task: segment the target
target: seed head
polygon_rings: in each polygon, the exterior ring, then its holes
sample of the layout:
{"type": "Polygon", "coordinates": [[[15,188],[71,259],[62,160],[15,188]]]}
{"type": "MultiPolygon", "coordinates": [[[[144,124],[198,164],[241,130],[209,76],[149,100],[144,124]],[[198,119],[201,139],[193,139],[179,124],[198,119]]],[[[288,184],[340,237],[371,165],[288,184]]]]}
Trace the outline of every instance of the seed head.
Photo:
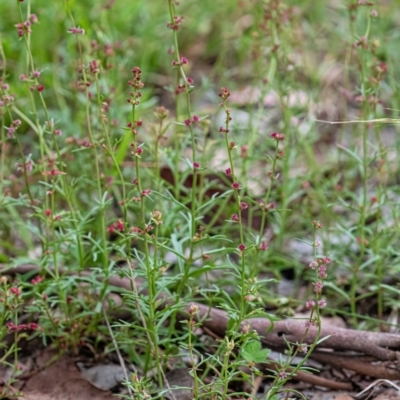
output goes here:
{"type": "Polygon", "coordinates": [[[193,304],[192,303],[189,309],[189,313],[192,315],[194,315],[198,313],[199,309],[197,305],[193,304]]]}
{"type": "Polygon", "coordinates": [[[239,220],[240,220],[238,215],[237,214],[233,214],[231,217],[231,220],[235,222],[239,222],[239,220]]]}
{"type": "Polygon", "coordinates": [[[93,60],[89,62],[89,70],[90,74],[95,75],[96,75],[100,72],[100,68],[99,64],[97,60],[93,60]]]}
{"type": "Polygon", "coordinates": [[[31,14],[29,17],[29,21],[33,24],[38,22],[38,16],[37,18],[36,14],[31,14]]]}
{"type": "Polygon", "coordinates": [[[322,291],[323,287],[323,283],[322,281],[318,281],[314,283],[314,292],[318,294],[320,294],[322,291]]]}
{"type": "Polygon", "coordinates": [[[286,379],[287,377],[287,373],[284,371],[280,371],[279,373],[279,377],[282,379],[286,379]]]}
{"type": "Polygon", "coordinates": [[[325,299],[322,299],[318,301],[318,304],[319,308],[324,308],[327,304],[325,299]]]}
{"type": "Polygon", "coordinates": [[[10,290],[10,292],[16,296],[19,296],[21,292],[19,288],[17,287],[11,287],[10,290]]]}
{"type": "Polygon", "coordinates": [[[175,90],[175,94],[177,95],[181,93],[185,92],[185,85],[181,84],[178,84],[177,88],[175,90]]]}
{"type": "Polygon", "coordinates": [[[68,29],[68,33],[76,34],[76,35],[80,34],[81,35],[85,34],[85,30],[83,28],[73,27],[68,29]]]}
{"type": "Polygon", "coordinates": [[[242,252],[246,250],[246,246],[243,244],[239,244],[238,248],[240,252],[241,251],[242,252]]]}
{"type": "Polygon", "coordinates": [[[36,330],[39,329],[39,325],[37,323],[31,322],[32,323],[28,323],[28,329],[32,330],[36,330]]]}
{"type": "Polygon", "coordinates": [[[234,182],[232,183],[232,187],[234,190],[238,190],[240,187],[240,183],[236,182],[234,182]]]}
{"type": "Polygon", "coordinates": [[[327,277],[326,269],[327,269],[325,265],[321,265],[318,269],[318,277],[322,279],[328,278],[327,277]]]}
{"type": "Polygon", "coordinates": [[[316,302],[312,300],[308,300],[306,303],[306,307],[311,310],[311,309],[315,308],[316,303],[314,303],[316,302]]]}
{"type": "Polygon", "coordinates": [[[155,117],[161,120],[165,119],[168,115],[169,112],[165,107],[161,106],[159,107],[158,108],[157,106],[156,111],[154,115],[157,116],[155,117]]]}
{"type": "Polygon", "coordinates": [[[313,225],[315,229],[321,229],[323,228],[323,224],[318,221],[314,220],[312,221],[312,225],[313,225]]]}
{"type": "Polygon", "coordinates": [[[32,279],[31,282],[34,285],[36,285],[40,283],[44,278],[43,276],[38,275],[38,276],[32,279]]]}
{"type": "Polygon", "coordinates": [[[308,349],[307,345],[303,344],[298,347],[299,352],[303,353],[307,353],[308,349]]]}
{"type": "Polygon", "coordinates": [[[225,100],[230,97],[230,92],[226,87],[222,87],[220,93],[217,95],[220,97],[224,100],[225,100]]]}
{"type": "Polygon", "coordinates": [[[244,202],[241,202],[240,205],[240,209],[243,210],[244,210],[248,208],[248,204],[244,202]]]}
{"type": "Polygon", "coordinates": [[[285,139],[285,135],[281,133],[278,133],[274,132],[271,135],[270,134],[271,138],[277,141],[283,141],[285,139]]]}
{"type": "Polygon", "coordinates": [[[143,190],[141,194],[142,194],[142,197],[146,197],[151,194],[151,190],[150,189],[146,189],[144,190],[143,190]]]}
{"type": "Polygon", "coordinates": [[[159,211],[158,210],[154,210],[152,214],[152,220],[158,224],[161,224],[162,223],[161,219],[162,217],[162,213],[159,211]]]}
{"type": "Polygon", "coordinates": [[[118,220],[116,224],[116,228],[121,232],[123,232],[125,228],[124,229],[124,225],[123,221],[119,220],[118,220]]]}

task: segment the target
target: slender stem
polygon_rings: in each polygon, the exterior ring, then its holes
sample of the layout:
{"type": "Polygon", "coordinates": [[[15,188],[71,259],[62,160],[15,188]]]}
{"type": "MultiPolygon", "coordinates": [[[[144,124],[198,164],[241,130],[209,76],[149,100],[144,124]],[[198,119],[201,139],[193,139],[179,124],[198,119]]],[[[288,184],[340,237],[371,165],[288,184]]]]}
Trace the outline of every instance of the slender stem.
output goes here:
{"type": "MultiPolygon", "coordinates": [[[[176,62],[180,77],[182,79],[185,89],[186,109],[187,117],[190,122],[188,126],[190,131],[192,152],[192,164],[197,163],[196,144],[195,135],[192,120],[192,116],[190,94],[191,89],[182,64],[180,55],[177,30],[173,28],[174,49],[176,62]]],[[[197,178],[197,168],[193,168],[193,176],[191,194],[190,230],[191,238],[190,243],[189,256],[186,263],[182,282],[178,289],[178,296],[182,291],[184,286],[188,278],[189,271],[193,261],[195,243],[194,239],[196,232],[196,206],[197,178]]],[[[168,0],[169,12],[171,24],[175,24],[175,14],[173,4],[173,0],[168,0]]]]}
{"type": "MultiPolygon", "coordinates": [[[[0,166],[0,193],[3,194],[4,177],[5,171],[6,144],[5,125],[5,120],[4,113],[1,113],[0,137],[1,144],[0,147],[1,151],[0,166]]],[[[1,82],[5,82],[7,66],[7,60],[5,55],[3,46],[2,41],[2,36],[0,33],[0,54],[1,58],[2,68],[1,82]]]]}
{"type": "MultiPolygon", "coordinates": [[[[279,145],[279,141],[276,141],[275,150],[274,156],[272,160],[272,168],[270,178],[270,184],[269,184],[267,192],[264,199],[264,206],[268,206],[269,201],[272,190],[274,180],[276,179],[275,174],[276,176],[276,165],[278,157],[279,145]]],[[[261,243],[264,232],[266,221],[267,212],[263,206],[262,211],[262,213],[261,224],[259,232],[259,238],[258,247],[261,243]]]]}
{"type": "Polygon", "coordinates": [[[220,104],[224,110],[226,115],[225,122],[225,127],[219,130],[225,134],[225,143],[228,155],[230,170],[230,174],[232,178],[232,185],[238,214],[237,215],[237,222],[239,227],[240,245],[239,249],[240,251],[240,303],[239,318],[236,324],[237,329],[240,325],[240,324],[245,318],[247,307],[247,303],[245,299],[247,291],[246,282],[246,248],[244,242],[243,222],[242,215],[242,204],[239,190],[241,185],[236,180],[235,169],[232,155],[232,151],[236,147],[230,143],[228,139],[229,127],[231,121],[230,112],[226,105],[226,101],[229,97],[230,93],[228,89],[222,87],[220,95],[223,101],[220,104]],[[245,249],[240,249],[243,245],[245,249]]]}
{"type": "MultiPolygon", "coordinates": [[[[65,194],[77,236],[78,252],[79,256],[80,268],[83,269],[84,263],[84,254],[82,241],[78,224],[78,220],[75,211],[76,205],[72,203],[70,187],[66,183],[64,177],[60,179],[63,191],[65,194]]],[[[47,106],[41,91],[38,91],[39,96],[45,115],[47,127],[52,135],[53,141],[53,146],[56,152],[58,161],[58,169],[63,172],[64,172],[61,153],[54,132],[54,128],[52,120],[50,118],[47,106]]],[[[30,72],[36,88],[39,85],[37,77],[35,75],[36,70],[30,45],[30,34],[24,34],[23,37],[25,42],[27,53],[27,63],[30,72]]],[[[38,130],[41,143],[42,153],[42,158],[44,161],[44,150],[45,146],[43,138],[43,130],[39,121],[39,117],[34,99],[31,92],[31,100],[36,118],[36,123],[38,130]]],[[[21,20],[22,22],[24,19],[20,2],[17,2],[21,20]]],[[[28,1],[27,8],[28,19],[30,15],[30,1],[28,1]]]]}
{"type": "MultiPolygon", "coordinates": [[[[137,188],[139,192],[140,200],[140,217],[142,234],[144,245],[144,262],[146,275],[147,277],[149,294],[148,295],[149,316],[146,320],[146,327],[150,334],[151,340],[150,346],[153,353],[158,374],[158,382],[161,387],[163,383],[163,374],[158,345],[158,335],[156,327],[156,288],[155,275],[156,265],[151,263],[151,257],[149,247],[149,242],[148,227],[151,227],[146,222],[146,212],[145,199],[147,195],[143,190],[140,169],[140,155],[135,151],[135,168],[137,183],[137,188]]],[[[136,80],[138,86],[134,86],[134,94],[131,103],[132,104],[131,119],[132,126],[137,126],[137,122],[135,113],[138,102],[139,92],[138,88],[143,86],[140,81],[141,71],[136,80]]],[[[137,136],[134,132],[133,139],[133,148],[137,150],[138,146],[137,136]]]]}
{"type": "MultiPolygon", "coordinates": [[[[316,297],[315,306],[312,310],[309,319],[310,326],[317,323],[317,332],[313,343],[309,346],[307,346],[308,350],[300,362],[296,363],[296,365],[285,378],[277,375],[267,394],[267,400],[273,399],[284,385],[301,369],[313,352],[319,341],[321,334],[322,327],[320,311],[320,307],[318,302],[321,298],[321,293],[316,293],[316,297]]],[[[296,343],[296,349],[292,351],[290,356],[285,363],[285,369],[290,367],[294,363],[294,359],[298,356],[299,351],[305,340],[309,331],[309,327],[307,327],[299,343],[296,343]]],[[[313,239],[313,246],[314,260],[317,264],[317,237],[316,233],[318,228],[314,224],[313,239]]],[[[315,277],[316,281],[320,280],[317,267],[315,270],[315,277]]]]}

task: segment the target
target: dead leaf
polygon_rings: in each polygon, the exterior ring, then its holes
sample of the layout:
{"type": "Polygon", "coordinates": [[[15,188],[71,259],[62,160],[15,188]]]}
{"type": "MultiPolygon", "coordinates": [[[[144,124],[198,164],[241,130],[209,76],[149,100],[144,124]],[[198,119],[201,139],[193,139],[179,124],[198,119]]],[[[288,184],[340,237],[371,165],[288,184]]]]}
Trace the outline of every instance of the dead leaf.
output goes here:
{"type": "MultiPolygon", "coordinates": [[[[113,400],[114,396],[109,392],[105,392],[92,386],[89,382],[81,378],[81,373],[77,368],[72,358],[63,355],[55,362],[30,378],[27,382],[23,390],[23,399],[28,400],[45,400],[49,399],[66,400],[105,400],[113,400]]],[[[56,354],[54,351],[45,351],[38,360],[39,367],[43,366],[48,361],[56,354]]]]}
{"type": "Polygon", "coordinates": [[[168,383],[164,385],[164,390],[170,388],[163,396],[170,400],[191,400],[193,397],[192,389],[193,385],[193,379],[186,369],[176,369],[171,371],[166,374],[166,379],[168,383]]]}
{"type": "Polygon", "coordinates": [[[115,387],[125,378],[124,369],[120,365],[112,364],[98,364],[91,367],[87,368],[81,363],[76,363],[80,371],[82,378],[86,380],[94,386],[99,389],[106,391],[115,387]]]}

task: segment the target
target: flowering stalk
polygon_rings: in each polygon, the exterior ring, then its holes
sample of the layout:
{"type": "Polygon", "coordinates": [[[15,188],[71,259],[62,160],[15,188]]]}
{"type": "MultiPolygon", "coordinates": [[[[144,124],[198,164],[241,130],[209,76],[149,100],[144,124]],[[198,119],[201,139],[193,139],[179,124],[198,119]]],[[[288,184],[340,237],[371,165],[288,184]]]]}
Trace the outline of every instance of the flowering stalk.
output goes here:
{"type": "Polygon", "coordinates": [[[20,373],[20,369],[18,359],[18,353],[19,349],[17,344],[21,338],[20,332],[39,330],[38,324],[34,322],[23,323],[19,323],[18,312],[21,306],[24,302],[21,297],[22,292],[20,287],[7,284],[7,278],[3,275],[0,279],[0,285],[4,287],[4,296],[2,300],[4,303],[3,314],[0,318],[0,322],[5,319],[13,319],[14,321],[9,321],[1,325],[8,329],[9,334],[14,333],[14,339],[13,343],[0,360],[0,363],[10,364],[6,361],[9,356],[14,355],[14,360],[12,375],[20,373]]]}
{"type": "Polygon", "coordinates": [[[313,245],[314,259],[308,266],[315,271],[315,280],[313,284],[315,296],[315,300],[310,300],[306,302],[306,306],[311,312],[309,318],[305,323],[305,331],[302,338],[299,343],[289,343],[290,356],[281,370],[277,374],[269,392],[268,391],[267,400],[274,398],[278,392],[280,388],[284,386],[302,367],[313,352],[319,341],[321,334],[321,319],[320,310],[326,306],[326,301],[322,298],[323,282],[327,277],[327,266],[332,260],[328,257],[318,257],[317,253],[317,249],[320,245],[316,232],[324,226],[319,222],[314,220],[312,223],[313,227],[313,245]],[[313,343],[309,345],[304,342],[311,327],[317,327],[317,331],[313,343]],[[300,353],[306,353],[303,358],[289,373],[289,368],[294,362],[294,358],[300,353]]]}
{"type": "MultiPolygon", "coordinates": [[[[95,178],[98,196],[99,228],[101,240],[101,256],[103,273],[106,277],[103,282],[99,297],[100,305],[106,294],[108,286],[109,266],[109,255],[107,241],[107,231],[105,213],[106,199],[103,193],[103,181],[100,169],[98,145],[93,131],[91,111],[91,94],[88,89],[91,85],[89,78],[90,74],[95,82],[96,87],[98,112],[103,134],[105,137],[107,145],[102,146],[110,152],[115,166],[116,164],[111,148],[107,127],[105,122],[106,118],[103,111],[98,76],[100,72],[100,66],[96,60],[93,60],[86,65],[84,58],[82,44],[79,37],[85,34],[84,29],[75,27],[75,23],[68,0],[67,2],[67,12],[73,26],[67,31],[75,36],[77,45],[79,62],[78,70],[82,77],[80,81],[78,77],[79,86],[84,90],[86,100],[85,114],[87,130],[89,137],[90,147],[93,152],[95,178]]],[[[98,326],[102,317],[102,313],[98,313],[93,321],[92,326],[98,326]]],[[[121,179],[123,187],[123,197],[125,200],[125,188],[123,179],[121,179]]],[[[124,204],[124,223],[126,219],[126,207],[124,204]]]]}
{"type": "Polygon", "coordinates": [[[237,213],[231,216],[231,221],[238,223],[239,229],[240,243],[238,247],[240,259],[241,259],[240,276],[240,285],[241,289],[240,304],[240,316],[238,324],[244,319],[246,311],[246,291],[247,293],[246,285],[245,256],[246,246],[244,242],[242,211],[248,208],[248,204],[241,200],[240,193],[241,185],[236,180],[235,170],[233,161],[232,152],[236,147],[236,144],[228,139],[229,127],[231,120],[230,110],[226,104],[227,100],[230,96],[230,92],[226,87],[222,87],[219,96],[223,101],[219,104],[224,110],[226,115],[225,122],[225,126],[219,128],[219,132],[224,134],[225,138],[225,143],[229,160],[229,167],[225,169],[225,174],[231,177],[232,182],[231,186],[233,190],[237,209],[237,213]]]}
{"type": "Polygon", "coordinates": [[[164,120],[168,117],[168,111],[165,107],[161,107],[157,107],[156,111],[154,114],[158,121],[158,128],[156,132],[155,146],[154,150],[155,166],[155,173],[157,181],[157,191],[160,191],[161,185],[160,167],[159,162],[159,143],[165,131],[163,124],[164,120]]]}
{"type": "Polygon", "coordinates": [[[59,241],[57,238],[58,233],[55,226],[55,223],[59,217],[55,214],[55,198],[54,194],[56,193],[55,177],[52,177],[52,189],[47,192],[47,194],[49,197],[50,208],[46,209],[44,213],[45,222],[46,226],[46,233],[51,234],[51,238],[47,236],[47,245],[48,247],[51,239],[53,240],[53,244],[51,248],[47,247],[45,252],[45,256],[51,256],[54,267],[54,279],[57,286],[60,298],[62,299],[61,304],[66,319],[69,319],[68,310],[69,310],[67,302],[67,291],[65,287],[61,284],[61,277],[59,269],[58,255],[59,251],[59,241]]]}
{"type": "MultiPolygon", "coordinates": [[[[383,75],[387,72],[387,68],[386,63],[380,63],[373,66],[373,76],[368,76],[368,65],[367,58],[368,52],[374,53],[374,45],[369,39],[371,31],[371,20],[378,16],[376,9],[367,13],[367,25],[364,35],[359,38],[354,45],[360,49],[360,100],[362,100],[362,107],[363,119],[374,119],[376,110],[377,95],[383,75]]],[[[359,270],[365,259],[366,250],[368,243],[366,236],[366,226],[368,207],[368,169],[370,162],[368,155],[368,136],[370,124],[362,124],[362,162],[361,166],[362,186],[362,202],[359,204],[360,214],[358,226],[359,237],[357,238],[360,248],[359,256],[354,265],[352,275],[350,293],[350,302],[351,312],[353,316],[354,325],[357,326],[358,323],[356,305],[357,305],[357,291],[359,276],[359,270]]],[[[379,313],[382,314],[383,302],[381,289],[378,290],[378,305],[379,313]]],[[[379,281],[378,288],[382,282],[382,271],[378,263],[377,273],[379,281]]],[[[378,131],[376,131],[380,154],[384,153],[378,131]]],[[[365,2],[359,1],[357,6],[361,7],[374,5],[372,2],[365,2]]],[[[386,163],[384,159],[379,161],[386,163]]]]}
{"type": "Polygon", "coordinates": [[[108,108],[107,104],[102,102],[101,98],[100,83],[99,85],[98,74],[100,72],[99,65],[97,60],[92,60],[89,64],[89,70],[95,77],[96,88],[97,94],[97,100],[99,116],[102,126],[104,136],[106,140],[107,145],[103,146],[107,153],[112,159],[113,165],[116,170],[119,177],[121,183],[122,195],[122,200],[120,203],[123,213],[123,221],[125,225],[127,222],[127,199],[125,181],[120,167],[116,159],[114,150],[113,150],[111,142],[110,137],[106,123],[105,109],[108,108]]]}
{"type": "MultiPolygon", "coordinates": [[[[18,2],[18,6],[21,22],[15,25],[17,29],[18,36],[23,37],[27,52],[27,66],[28,76],[24,74],[20,75],[20,80],[32,83],[29,89],[32,108],[35,116],[35,130],[38,135],[39,139],[41,155],[43,161],[45,158],[45,154],[50,155],[50,151],[44,138],[44,131],[40,122],[35,101],[33,94],[36,90],[38,92],[41,103],[45,113],[47,124],[50,124],[50,119],[47,107],[42,94],[44,87],[43,85],[39,83],[40,71],[35,68],[33,57],[31,50],[30,41],[32,30],[30,27],[39,21],[36,15],[30,13],[31,5],[29,0],[27,1],[27,19],[24,21],[22,10],[20,2],[18,2]]],[[[59,151],[57,151],[57,155],[61,163],[59,151]]],[[[55,139],[53,135],[53,144],[56,145],[55,139]]],[[[47,202],[44,207],[48,208],[47,202]]],[[[47,184],[47,179],[45,175],[45,181],[47,184]]]]}
{"type": "MultiPolygon", "coordinates": [[[[3,188],[5,168],[6,142],[5,127],[5,116],[4,112],[0,110],[1,123],[0,126],[0,140],[1,144],[0,147],[1,151],[0,166],[0,193],[4,193],[3,188]]],[[[6,77],[7,64],[7,60],[5,56],[1,35],[0,36],[0,53],[2,68],[2,74],[0,80],[1,87],[5,81],[6,77]]],[[[1,97],[1,101],[3,101],[1,97]]]]}
{"type": "Polygon", "coordinates": [[[197,176],[197,171],[200,166],[199,162],[197,161],[195,136],[194,131],[194,124],[199,121],[197,117],[192,117],[190,95],[192,89],[193,79],[186,77],[186,76],[183,66],[187,64],[188,60],[180,55],[179,49],[177,32],[180,26],[183,21],[183,17],[175,15],[173,0],[168,0],[169,11],[170,17],[170,21],[167,26],[169,28],[173,30],[174,44],[174,53],[175,59],[172,63],[173,67],[178,69],[181,81],[175,91],[177,95],[183,92],[185,93],[187,118],[185,121],[185,125],[189,128],[191,139],[192,155],[193,175],[191,195],[191,214],[190,229],[191,235],[189,256],[186,265],[181,287],[186,283],[188,274],[193,261],[194,245],[194,240],[196,232],[196,202],[197,176]]]}
{"type": "Polygon", "coordinates": [[[190,357],[192,375],[193,377],[193,399],[196,400],[199,398],[199,381],[198,377],[194,351],[193,350],[194,347],[192,342],[193,338],[193,330],[200,325],[196,323],[195,315],[198,314],[198,307],[192,304],[189,310],[189,318],[186,322],[188,326],[188,349],[190,357]]]}
{"type": "MultiPolygon", "coordinates": [[[[140,100],[141,94],[140,89],[145,86],[141,80],[142,70],[138,67],[132,68],[133,77],[128,83],[133,89],[130,93],[130,97],[128,100],[132,107],[131,116],[131,122],[128,123],[128,127],[131,129],[133,136],[133,142],[131,146],[133,149],[132,153],[135,159],[135,167],[136,177],[133,182],[137,187],[139,194],[139,198],[134,199],[140,203],[140,212],[141,229],[135,228],[136,232],[143,237],[144,247],[144,262],[146,274],[148,282],[148,289],[149,293],[148,297],[149,313],[146,323],[146,327],[149,333],[149,340],[158,373],[158,380],[161,387],[164,379],[163,378],[162,364],[160,360],[160,356],[158,346],[158,337],[156,323],[156,285],[155,276],[156,266],[152,265],[149,248],[149,238],[148,233],[152,230],[153,226],[146,223],[146,215],[145,198],[151,194],[151,189],[143,189],[140,171],[140,157],[143,152],[143,148],[138,145],[137,136],[137,128],[142,125],[142,121],[135,118],[136,106],[140,104],[140,100]]],[[[153,214],[153,221],[160,222],[161,214],[153,214]]]]}
{"type": "Polygon", "coordinates": [[[224,344],[225,346],[225,351],[222,364],[221,372],[220,374],[223,387],[222,391],[223,391],[222,399],[227,399],[228,397],[228,386],[230,381],[229,376],[229,370],[231,366],[231,362],[230,357],[235,347],[235,343],[234,340],[229,340],[227,336],[226,335],[224,344]]]}
{"type": "MultiPolygon", "coordinates": [[[[19,78],[23,80],[29,80],[34,83],[30,87],[30,94],[32,106],[36,120],[36,126],[39,137],[42,161],[45,159],[45,151],[50,154],[43,136],[46,131],[51,134],[53,146],[57,155],[58,164],[57,169],[63,175],[65,174],[61,154],[56,137],[62,134],[61,130],[55,128],[53,121],[50,117],[46,103],[42,94],[44,87],[38,80],[41,74],[35,67],[30,44],[30,35],[33,31],[29,28],[38,21],[37,15],[30,13],[30,0],[29,0],[27,6],[28,19],[25,22],[21,22],[16,25],[18,35],[23,37],[25,42],[27,54],[27,68],[30,73],[30,78],[23,76],[19,78]],[[34,90],[38,92],[41,105],[44,111],[46,120],[44,130],[40,123],[37,109],[33,94],[34,90]]],[[[72,203],[70,187],[66,184],[65,179],[61,177],[60,182],[67,201],[76,233],[79,261],[81,269],[83,269],[84,263],[84,254],[82,241],[78,224],[78,219],[75,212],[76,205],[72,203]]],[[[20,15],[21,21],[24,21],[21,4],[21,2],[18,2],[18,8],[20,15]]],[[[45,181],[47,184],[47,174],[43,171],[45,181]]],[[[45,209],[48,209],[48,204],[46,199],[45,209]]]]}
{"type": "Polygon", "coordinates": [[[267,174],[270,180],[267,192],[263,202],[258,202],[261,208],[262,214],[261,224],[259,234],[259,238],[258,245],[261,250],[266,250],[266,243],[262,241],[262,238],[264,233],[266,218],[268,211],[274,208],[276,206],[272,203],[269,203],[272,189],[273,183],[277,178],[276,173],[276,166],[277,160],[284,156],[284,151],[279,149],[279,143],[284,141],[285,135],[274,132],[271,134],[271,138],[276,141],[274,155],[272,158],[272,169],[267,174]]]}
{"type": "MultiPolygon", "coordinates": [[[[22,145],[17,135],[15,134],[18,128],[21,124],[21,121],[19,119],[13,120],[9,105],[14,101],[14,97],[10,95],[6,94],[5,90],[9,86],[6,84],[1,84],[0,93],[2,96],[1,104],[5,109],[9,117],[11,122],[11,126],[7,130],[7,137],[10,139],[15,139],[17,143],[19,151],[21,155],[22,161],[18,167],[23,173],[24,180],[31,206],[33,206],[35,203],[33,196],[31,192],[29,183],[28,174],[31,170],[34,165],[25,161],[25,156],[22,145]]],[[[5,153],[5,136],[3,131],[2,137],[3,135],[2,146],[3,146],[2,155],[5,153]]],[[[2,127],[4,131],[4,124],[2,127]]],[[[4,122],[4,116],[3,119],[4,122]]]]}
{"type": "MultiPolygon", "coordinates": [[[[103,134],[106,140],[106,144],[103,147],[111,158],[113,165],[116,170],[120,180],[122,191],[122,201],[120,202],[123,213],[123,222],[119,221],[119,230],[123,231],[125,226],[127,226],[127,197],[124,177],[117,161],[115,157],[115,153],[112,147],[110,137],[106,123],[105,108],[108,108],[106,104],[101,101],[101,95],[98,74],[100,71],[100,67],[97,60],[92,60],[89,64],[89,73],[94,74],[97,94],[97,101],[99,117],[102,126],[103,134]]],[[[108,267],[107,244],[106,237],[103,236],[104,248],[105,252],[103,258],[104,263],[107,263],[107,267],[108,267]]],[[[100,297],[101,300],[105,296],[108,285],[105,281],[100,297]]],[[[102,219],[104,225],[105,223],[104,206],[102,206],[103,217],[102,219]]],[[[128,251],[128,261],[130,258],[130,248],[128,251]]],[[[103,228],[102,231],[105,236],[105,231],[103,228]]],[[[129,241],[127,241],[127,247],[129,247],[129,241]]]]}

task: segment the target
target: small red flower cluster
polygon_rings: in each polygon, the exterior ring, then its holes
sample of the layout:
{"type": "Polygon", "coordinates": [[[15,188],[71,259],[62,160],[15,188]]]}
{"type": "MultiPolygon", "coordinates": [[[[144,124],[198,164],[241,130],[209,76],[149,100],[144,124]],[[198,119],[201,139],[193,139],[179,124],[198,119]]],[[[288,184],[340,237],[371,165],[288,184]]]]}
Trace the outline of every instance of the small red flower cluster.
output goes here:
{"type": "Polygon", "coordinates": [[[21,292],[19,288],[17,287],[11,287],[10,289],[10,293],[11,293],[16,296],[19,296],[21,292]]]}
{"type": "Polygon", "coordinates": [[[39,275],[38,276],[32,279],[31,282],[33,285],[37,285],[38,284],[42,281],[43,281],[44,277],[39,275]]]}
{"type": "Polygon", "coordinates": [[[225,100],[230,97],[230,92],[226,87],[222,87],[220,93],[217,95],[220,97],[224,100],[225,100]]]}
{"type": "Polygon", "coordinates": [[[188,119],[185,120],[184,123],[186,126],[190,126],[191,125],[199,122],[199,120],[200,120],[198,116],[193,116],[192,120],[188,119]]]}
{"type": "Polygon", "coordinates": [[[119,220],[118,221],[111,224],[108,228],[108,232],[112,233],[116,231],[117,230],[121,232],[123,232],[125,230],[124,223],[123,221],[119,220]]]}
{"type": "Polygon", "coordinates": [[[271,138],[277,141],[283,141],[285,139],[285,135],[282,133],[278,133],[274,132],[271,134],[271,138]]]}
{"type": "Polygon", "coordinates": [[[8,129],[7,136],[9,138],[14,138],[14,134],[18,128],[21,124],[21,120],[17,119],[13,121],[12,121],[11,125],[8,129]]]}
{"type": "Polygon", "coordinates": [[[133,105],[139,105],[139,99],[142,95],[139,89],[143,88],[144,84],[141,80],[142,70],[138,67],[134,67],[131,71],[133,75],[133,79],[132,79],[128,81],[128,85],[132,87],[135,91],[129,93],[131,97],[127,100],[127,102],[132,104],[133,105]]]}
{"type": "Polygon", "coordinates": [[[188,62],[187,58],[182,56],[179,61],[175,60],[172,61],[172,66],[176,67],[181,66],[187,64],[188,64],[188,62]]]}
{"type": "Polygon", "coordinates": [[[28,20],[22,23],[19,23],[14,26],[16,27],[18,36],[22,37],[23,36],[26,34],[30,34],[32,31],[30,28],[32,24],[37,23],[38,21],[38,19],[36,15],[35,14],[31,14],[28,20]]]}
{"type": "Polygon", "coordinates": [[[7,322],[6,325],[8,329],[8,332],[24,331],[29,330],[37,330],[39,329],[39,325],[36,323],[32,322],[32,323],[16,325],[12,322],[7,322]]]}
{"type": "Polygon", "coordinates": [[[68,33],[77,34],[75,35],[81,34],[81,35],[85,34],[85,30],[82,28],[73,27],[68,29],[68,33]]]}
{"type": "Polygon", "coordinates": [[[184,19],[184,17],[182,16],[174,16],[173,19],[174,22],[171,22],[167,24],[167,28],[177,31],[179,28],[179,24],[180,26],[184,19]]]}

